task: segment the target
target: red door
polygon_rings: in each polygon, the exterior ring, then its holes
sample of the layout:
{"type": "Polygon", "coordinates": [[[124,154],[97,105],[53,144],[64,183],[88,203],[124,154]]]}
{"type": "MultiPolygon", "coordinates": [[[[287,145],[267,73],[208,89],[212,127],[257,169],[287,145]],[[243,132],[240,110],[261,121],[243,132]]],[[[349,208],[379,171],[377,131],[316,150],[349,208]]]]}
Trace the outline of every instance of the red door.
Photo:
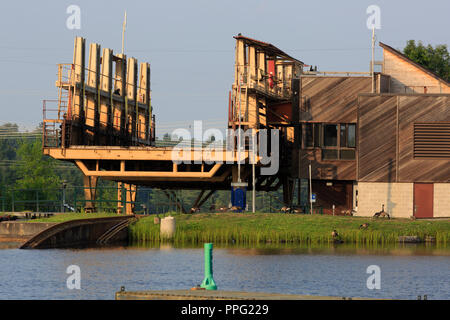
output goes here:
{"type": "Polygon", "coordinates": [[[419,183],[414,183],[414,216],[418,218],[433,218],[433,184],[419,183]]]}

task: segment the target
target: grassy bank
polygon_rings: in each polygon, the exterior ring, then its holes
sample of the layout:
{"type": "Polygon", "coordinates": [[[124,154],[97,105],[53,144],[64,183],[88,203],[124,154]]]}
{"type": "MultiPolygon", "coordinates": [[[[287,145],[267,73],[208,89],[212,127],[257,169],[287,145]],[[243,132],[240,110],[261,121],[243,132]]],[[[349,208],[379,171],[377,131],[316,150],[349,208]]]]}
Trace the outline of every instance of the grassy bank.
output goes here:
{"type": "Polygon", "coordinates": [[[66,214],[61,214],[52,216],[47,218],[40,218],[26,221],[32,223],[38,222],[59,223],[71,220],[82,219],[94,218],[113,217],[117,217],[117,213],[64,213],[66,214]]]}
{"type": "MultiPolygon", "coordinates": [[[[437,243],[446,243],[450,241],[450,220],[423,220],[393,219],[389,220],[355,217],[316,215],[280,214],[273,213],[267,214],[263,213],[249,214],[222,213],[218,214],[201,214],[187,215],[175,214],[177,230],[175,236],[171,241],[177,244],[188,243],[194,244],[206,242],[213,242],[219,244],[233,244],[285,243],[321,244],[334,242],[331,233],[336,228],[341,240],[347,243],[376,244],[393,243],[398,242],[398,236],[418,236],[423,239],[427,236],[435,237],[437,243]],[[360,229],[360,225],[364,223],[370,224],[367,229],[360,229]]],[[[160,242],[159,225],[155,225],[152,216],[141,219],[129,228],[130,240],[135,243],[144,242],[160,242]]]]}

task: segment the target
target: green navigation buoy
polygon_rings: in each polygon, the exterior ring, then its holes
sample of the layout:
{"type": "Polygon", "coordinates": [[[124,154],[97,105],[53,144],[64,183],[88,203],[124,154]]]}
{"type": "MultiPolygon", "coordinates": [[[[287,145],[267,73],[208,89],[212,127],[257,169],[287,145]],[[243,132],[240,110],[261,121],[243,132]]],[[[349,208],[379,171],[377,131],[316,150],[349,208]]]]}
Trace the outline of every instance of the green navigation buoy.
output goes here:
{"type": "Polygon", "coordinates": [[[217,290],[217,287],[213,278],[212,253],[213,248],[213,244],[211,243],[205,243],[204,246],[205,267],[204,271],[205,275],[205,277],[201,285],[201,288],[205,288],[207,290],[217,290]]]}

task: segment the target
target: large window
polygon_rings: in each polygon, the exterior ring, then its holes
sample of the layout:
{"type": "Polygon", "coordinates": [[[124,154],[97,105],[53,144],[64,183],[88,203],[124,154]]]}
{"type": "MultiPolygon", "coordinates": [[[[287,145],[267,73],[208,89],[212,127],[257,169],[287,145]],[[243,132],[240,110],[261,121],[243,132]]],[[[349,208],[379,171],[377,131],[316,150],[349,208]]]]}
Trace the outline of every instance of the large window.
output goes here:
{"type": "Polygon", "coordinates": [[[355,160],[356,138],[356,124],[315,123],[305,123],[303,127],[304,135],[303,148],[322,148],[322,160],[355,160]]]}

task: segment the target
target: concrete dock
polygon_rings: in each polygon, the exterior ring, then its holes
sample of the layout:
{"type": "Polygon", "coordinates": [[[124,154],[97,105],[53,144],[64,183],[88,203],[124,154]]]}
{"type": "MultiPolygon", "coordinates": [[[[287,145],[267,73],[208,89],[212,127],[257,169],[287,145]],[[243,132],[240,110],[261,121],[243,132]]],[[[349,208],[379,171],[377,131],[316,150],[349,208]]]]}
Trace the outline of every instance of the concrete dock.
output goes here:
{"type": "Polygon", "coordinates": [[[116,300],[373,300],[368,298],[356,298],[332,296],[316,296],[310,295],[288,294],[254,292],[227,291],[215,290],[150,290],[148,291],[122,291],[116,292],[115,297],[116,300]]]}

